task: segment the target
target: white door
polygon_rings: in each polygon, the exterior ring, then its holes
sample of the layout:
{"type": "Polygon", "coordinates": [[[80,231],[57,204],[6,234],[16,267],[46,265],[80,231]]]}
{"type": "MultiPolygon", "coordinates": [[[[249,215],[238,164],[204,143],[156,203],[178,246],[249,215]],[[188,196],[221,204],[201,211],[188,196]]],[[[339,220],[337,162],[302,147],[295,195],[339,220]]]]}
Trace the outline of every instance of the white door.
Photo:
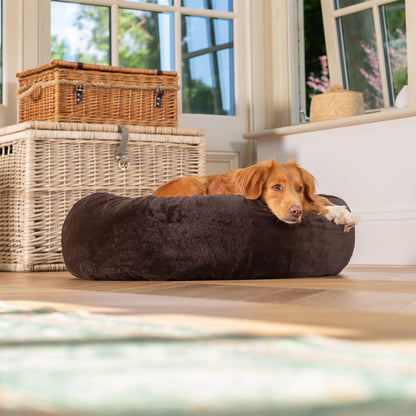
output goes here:
{"type": "Polygon", "coordinates": [[[217,1],[201,0],[186,0],[182,3],[191,6],[200,6],[205,8],[197,11],[181,11],[191,14],[182,14],[181,33],[177,33],[176,39],[180,39],[182,44],[181,55],[177,56],[181,63],[180,72],[182,92],[179,104],[181,108],[179,122],[181,127],[205,128],[207,140],[207,173],[211,174],[225,171],[250,163],[251,152],[247,152],[248,146],[242,137],[247,128],[245,117],[245,67],[244,62],[246,42],[244,35],[244,1],[221,0],[217,1]],[[204,84],[201,96],[195,96],[196,108],[189,105],[188,82],[192,83],[194,79],[198,85],[204,84]]]}

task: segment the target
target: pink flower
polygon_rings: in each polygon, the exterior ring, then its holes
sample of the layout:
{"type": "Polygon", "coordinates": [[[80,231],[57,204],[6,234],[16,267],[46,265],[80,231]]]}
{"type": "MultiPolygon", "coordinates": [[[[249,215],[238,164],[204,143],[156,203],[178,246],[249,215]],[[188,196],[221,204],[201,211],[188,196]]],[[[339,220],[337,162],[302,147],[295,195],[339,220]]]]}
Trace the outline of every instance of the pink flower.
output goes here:
{"type": "MultiPolygon", "coordinates": [[[[309,76],[307,81],[307,85],[314,90],[319,93],[325,93],[330,87],[330,82],[328,76],[329,72],[328,71],[327,55],[323,55],[319,57],[321,67],[321,77],[319,78],[315,77],[311,75],[309,76]]],[[[316,94],[310,94],[311,99],[316,94]]]]}
{"type": "MultiPolygon", "coordinates": [[[[377,108],[384,107],[383,94],[378,58],[376,53],[375,46],[366,45],[362,40],[360,44],[366,55],[366,61],[369,69],[357,68],[364,77],[368,83],[368,87],[363,92],[366,103],[371,108],[377,108]]],[[[400,28],[396,29],[397,37],[389,40],[389,48],[388,46],[390,68],[394,79],[400,72],[406,72],[407,66],[406,36],[400,28]]]]}

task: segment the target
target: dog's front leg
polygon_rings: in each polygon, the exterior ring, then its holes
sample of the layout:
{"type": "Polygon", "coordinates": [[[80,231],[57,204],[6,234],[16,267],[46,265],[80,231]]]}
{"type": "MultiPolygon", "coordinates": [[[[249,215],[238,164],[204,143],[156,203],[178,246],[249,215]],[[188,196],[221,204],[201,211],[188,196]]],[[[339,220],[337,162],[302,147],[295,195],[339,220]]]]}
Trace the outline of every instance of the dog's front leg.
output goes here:
{"type": "Polygon", "coordinates": [[[326,209],[327,212],[324,215],[327,219],[334,222],[335,224],[344,226],[344,231],[347,232],[352,228],[358,223],[358,217],[354,214],[349,211],[346,206],[332,205],[334,206],[327,206],[326,209]]]}

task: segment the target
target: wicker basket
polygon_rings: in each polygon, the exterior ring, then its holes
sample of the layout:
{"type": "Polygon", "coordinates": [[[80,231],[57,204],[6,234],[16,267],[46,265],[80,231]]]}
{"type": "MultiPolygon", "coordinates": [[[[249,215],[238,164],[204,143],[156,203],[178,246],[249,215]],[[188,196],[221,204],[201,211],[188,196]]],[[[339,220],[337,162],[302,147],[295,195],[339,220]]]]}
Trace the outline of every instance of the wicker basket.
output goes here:
{"type": "Polygon", "coordinates": [[[19,100],[19,122],[35,120],[44,121],[87,123],[124,124],[142,126],[177,126],[177,100],[178,80],[177,73],[154,70],[142,70],[130,68],[122,68],[54,60],[48,64],[17,74],[19,88],[16,96],[19,100]]]}
{"type": "Polygon", "coordinates": [[[120,147],[121,136],[117,126],[67,123],[27,122],[0,130],[0,270],[15,271],[64,270],[60,239],[62,224],[68,212],[75,202],[86,195],[99,191],[134,197],[150,194],[160,185],[176,177],[191,175],[203,175],[205,171],[205,140],[203,130],[156,127],[129,127],[130,134],[126,150],[129,157],[129,168],[120,170],[114,155],[120,147]]]}
{"type": "Polygon", "coordinates": [[[343,89],[340,85],[333,85],[326,93],[315,95],[312,99],[310,113],[310,121],[312,122],[336,119],[358,115],[364,113],[363,93],[359,92],[356,92],[343,89]]]}

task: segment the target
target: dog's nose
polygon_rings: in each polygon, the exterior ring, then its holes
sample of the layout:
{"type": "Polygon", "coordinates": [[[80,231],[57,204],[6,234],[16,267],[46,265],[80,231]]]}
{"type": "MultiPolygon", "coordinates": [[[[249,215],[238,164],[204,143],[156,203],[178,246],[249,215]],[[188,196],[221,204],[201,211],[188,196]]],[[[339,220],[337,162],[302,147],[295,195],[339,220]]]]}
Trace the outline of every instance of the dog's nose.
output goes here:
{"type": "Polygon", "coordinates": [[[297,218],[301,216],[302,212],[302,207],[298,205],[291,205],[289,208],[289,212],[292,216],[297,218]]]}

